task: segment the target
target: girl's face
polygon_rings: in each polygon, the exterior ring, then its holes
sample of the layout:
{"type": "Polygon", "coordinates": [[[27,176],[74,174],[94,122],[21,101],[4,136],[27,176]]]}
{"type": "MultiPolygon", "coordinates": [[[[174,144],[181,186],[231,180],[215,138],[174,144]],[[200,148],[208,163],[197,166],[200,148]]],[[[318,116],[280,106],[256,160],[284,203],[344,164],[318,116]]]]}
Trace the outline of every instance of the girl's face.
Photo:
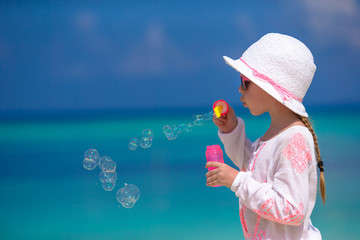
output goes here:
{"type": "Polygon", "coordinates": [[[274,99],[272,97],[259,87],[248,79],[246,77],[242,76],[244,82],[242,86],[239,87],[239,91],[242,95],[240,99],[241,102],[243,102],[244,107],[250,108],[249,109],[252,115],[257,116],[269,111],[270,107],[270,106],[273,102],[274,99]],[[245,86],[245,90],[244,88],[243,86],[245,86]]]}

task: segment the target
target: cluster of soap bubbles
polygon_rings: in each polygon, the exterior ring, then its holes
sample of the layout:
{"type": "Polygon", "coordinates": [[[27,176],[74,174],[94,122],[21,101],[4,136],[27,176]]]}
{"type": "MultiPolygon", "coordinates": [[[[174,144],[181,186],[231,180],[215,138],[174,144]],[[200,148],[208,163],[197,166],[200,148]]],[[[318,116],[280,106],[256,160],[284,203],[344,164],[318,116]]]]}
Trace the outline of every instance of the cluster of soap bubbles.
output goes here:
{"type": "MultiPolygon", "coordinates": [[[[103,189],[106,191],[112,191],[115,187],[117,179],[116,167],[116,163],[109,157],[105,156],[101,158],[97,150],[95,149],[88,149],[84,155],[83,165],[85,169],[90,170],[94,170],[98,164],[102,172],[99,175],[99,180],[101,181],[103,189]]],[[[132,208],[140,196],[140,192],[139,188],[135,185],[131,184],[126,184],[125,182],[125,187],[121,188],[117,191],[116,197],[119,203],[120,203],[126,208],[132,208]]]]}
{"type": "Polygon", "coordinates": [[[116,182],[117,178],[116,167],[116,163],[109,157],[105,156],[100,159],[100,163],[99,165],[101,170],[102,170],[100,174],[99,175],[99,180],[101,181],[103,189],[106,191],[111,191],[114,189],[116,182]]]}
{"type": "Polygon", "coordinates": [[[89,170],[93,170],[99,165],[100,169],[102,170],[99,176],[99,180],[101,181],[103,189],[107,191],[111,191],[114,189],[116,182],[117,178],[116,167],[116,163],[109,157],[105,156],[101,158],[97,150],[95,149],[89,149],[85,152],[84,156],[83,165],[85,169],[89,170]]]}
{"type": "MultiPolygon", "coordinates": [[[[102,172],[99,174],[99,180],[101,181],[103,189],[107,191],[111,191],[115,188],[116,180],[117,182],[116,163],[109,157],[105,156],[100,158],[99,152],[95,149],[90,149],[85,152],[83,163],[84,168],[88,170],[94,170],[98,164],[102,172]]],[[[194,115],[190,121],[186,123],[182,123],[178,125],[167,125],[163,127],[163,131],[168,140],[173,140],[177,138],[178,134],[192,131],[194,126],[202,126],[208,121],[212,119],[214,113],[212,111],[202,115],[194,115]]],[[[116,194],[117,201],[122,204],[123,207],[128,208],[132,208],[140,197],[140,189],[135,185],[125,183],[125,186],[119,189],[116,194]]],[[[136,138],[132,138],[129,143],[129,150],[136,150],[139,144],[144,149],[151,147],[153,139],[153,132],[149,128],[142,131],[142,137],[140,141],[136,138]]]]}
{"type": "Polygon", "coordinates": [[[153,134],[152,130],[148,129],[144,129],[142,133],[143,136],[140,141],[136,138],[132,138],[129,143],[129,149],[132,150],[136,150],[140,142],[140,146],[143,148],[149,148],[152,144],[153,138],[153,134]]]}
{"type": "Polygon", "coordinates": [[[214,113],[211,110],[211,112],[201,115],[194,115],[191,120],[190,122],[186,123],[187,124],[182,123],[178,125],[165,125],[163,128],[163,132],[167,138],[169,140],[173,140],[177,138],[178,134],[185,132],[190,132],[193,128],[195,126],[201,126],[205,124],[208,121],[212,119],[214,113]]]}

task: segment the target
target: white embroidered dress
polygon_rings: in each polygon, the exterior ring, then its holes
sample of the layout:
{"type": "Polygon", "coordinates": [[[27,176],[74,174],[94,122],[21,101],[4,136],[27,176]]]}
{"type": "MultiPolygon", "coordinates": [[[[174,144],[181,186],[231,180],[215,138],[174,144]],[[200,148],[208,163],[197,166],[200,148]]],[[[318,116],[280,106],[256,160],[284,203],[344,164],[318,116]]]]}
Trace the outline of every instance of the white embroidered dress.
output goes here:
{"type": "Polygon", "coordinates": [[[310,216],[315,204],[317,188],[317,172],[313,138],[309,130],[302,126],[292,126],[271,139],[263,142],[258,139],[252,144],[245,134],[245,126],[242,119],[238,117],[238,126],[230,133],[223,133],[219,130],[219,136],[225,148],[225,152],[234,163],[241,170],[232,184],[231,189],[239,199],[240,218],[245,239],[274,239],[278,240],[287,239],[321,239],[321,234],[311,223],[310,216]]]}

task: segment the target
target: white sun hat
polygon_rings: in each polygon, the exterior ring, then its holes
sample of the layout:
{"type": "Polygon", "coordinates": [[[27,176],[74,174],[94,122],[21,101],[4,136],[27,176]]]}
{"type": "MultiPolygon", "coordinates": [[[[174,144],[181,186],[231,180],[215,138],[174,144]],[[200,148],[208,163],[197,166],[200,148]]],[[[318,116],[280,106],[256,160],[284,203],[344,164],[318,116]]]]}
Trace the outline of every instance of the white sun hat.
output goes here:
{"type": "Polygon", "coordinates": [[[309,117],[302,102],[302,101],[311,83],[316,70],[312,53],[302,42],[292,37],[277,33],[268,33],[253,44],[245,51],[240,59],[234,60],[228,57],[224,56],[225,62],[250,80],[295,113],[305,117],[309,117]]]}

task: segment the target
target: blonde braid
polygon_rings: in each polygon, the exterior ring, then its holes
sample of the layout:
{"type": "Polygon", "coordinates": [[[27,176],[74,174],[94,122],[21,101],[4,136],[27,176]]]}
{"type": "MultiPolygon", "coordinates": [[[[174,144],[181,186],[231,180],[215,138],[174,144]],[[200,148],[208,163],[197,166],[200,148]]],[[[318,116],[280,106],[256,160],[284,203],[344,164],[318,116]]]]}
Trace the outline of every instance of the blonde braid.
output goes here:
{"type": "Polygon", "coordinates": [[[326,195],[325,181],[324,174],[324,170],[323,163],[321,159],[318,143],[316,135],[312,126],[308,118],[298,115],[299,118],[309,130],[311,133],[313,137],[314,141],[316,156],[318,164],[318,166],[320,170],[320,179],[319,183],[322,200],[325,205],[326,195]]]}

